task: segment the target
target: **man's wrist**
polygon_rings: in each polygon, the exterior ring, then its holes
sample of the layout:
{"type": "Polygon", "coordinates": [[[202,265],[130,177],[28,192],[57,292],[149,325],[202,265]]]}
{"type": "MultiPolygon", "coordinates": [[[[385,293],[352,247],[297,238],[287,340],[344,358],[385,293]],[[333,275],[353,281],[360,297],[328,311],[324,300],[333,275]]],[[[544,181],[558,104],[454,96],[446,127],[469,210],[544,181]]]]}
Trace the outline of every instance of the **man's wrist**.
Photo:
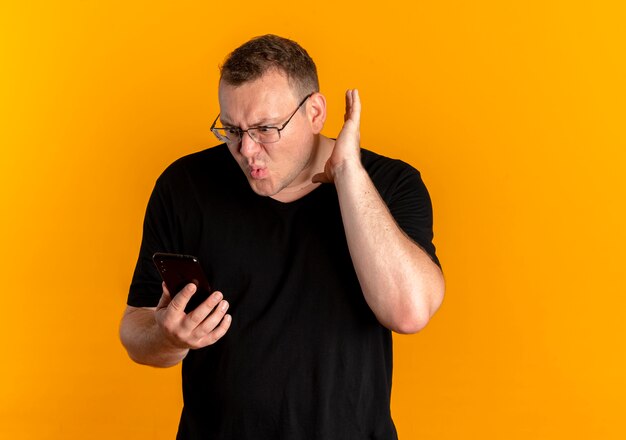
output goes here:
{"type": "Polygon", "coordinates": [[[336,184],[341,184],[361,175],[367,174],[367,173],[361,162],[360,158],[357,160],[345,161],[340,164],[333,169],[333,179],[336,184]]]}

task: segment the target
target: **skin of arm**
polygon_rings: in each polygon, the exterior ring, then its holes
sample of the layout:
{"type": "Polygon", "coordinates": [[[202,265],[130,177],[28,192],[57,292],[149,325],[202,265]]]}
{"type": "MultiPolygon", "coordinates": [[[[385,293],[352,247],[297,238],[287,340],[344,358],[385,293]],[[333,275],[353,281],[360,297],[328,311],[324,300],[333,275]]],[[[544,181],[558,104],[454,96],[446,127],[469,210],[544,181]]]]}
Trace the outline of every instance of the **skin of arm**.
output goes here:
{"type": "Polygon", "coordinates": [[[406,334],[420,331],[440,306],[444,296],[445,284],[441,270],[422,249],[405,234],[398,226],[361,163],[359,126],[361,105],[357,89],[346,92],[346,111],[344,125],[337,139],[332,153],[325,166],[324,172],[312,177],[315,182],[335,183],[350,254],[366,301],[381,324],[393,331],[406,334]]]}
{"type": "Polygon", "coordinates": [[[208,298],[189,314],[185,314],[185,307],[196,290],[195,284],[188,284],[173,300],[163,283],[163,294],[156,308],[140,308],[127,306],[120,325],[120,339],[130,358],[137,363],[157,367],[171,367],[182,361],[191,349],[198,349],[215,343],[226,333],[232,320],[231,315],[226,314],[229,304],[224,300],[221,291],[213,292],[208,298]]]}

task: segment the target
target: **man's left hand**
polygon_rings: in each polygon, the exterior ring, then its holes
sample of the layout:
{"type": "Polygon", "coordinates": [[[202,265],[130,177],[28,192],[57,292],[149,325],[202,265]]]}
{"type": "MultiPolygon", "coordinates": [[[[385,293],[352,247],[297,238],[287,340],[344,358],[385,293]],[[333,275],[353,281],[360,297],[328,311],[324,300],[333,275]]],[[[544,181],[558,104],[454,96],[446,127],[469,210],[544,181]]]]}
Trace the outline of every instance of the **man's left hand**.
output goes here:
{"type": "Polygon", "coordinates": [[[334,148],[332,153],[325,165],[324,172],[317,174],[312,177],[312,181],[316,183],[333,183],[337,172],[346,165],[354,163],[361,166],[360,143],[360,122],[361,104],[359,95],[357,89],[348,89],[345,97],[346,107],[344,118],[344,125],[335,142],[334,148]]]}

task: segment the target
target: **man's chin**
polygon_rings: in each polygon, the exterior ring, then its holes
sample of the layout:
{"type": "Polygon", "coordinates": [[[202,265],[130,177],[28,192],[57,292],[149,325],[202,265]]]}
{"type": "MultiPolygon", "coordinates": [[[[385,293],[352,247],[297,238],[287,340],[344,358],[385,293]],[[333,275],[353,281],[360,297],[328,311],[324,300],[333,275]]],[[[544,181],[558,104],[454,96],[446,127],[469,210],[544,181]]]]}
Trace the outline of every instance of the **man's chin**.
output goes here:
{"type": "Polygon", "coordinates": [[[277,191],[275,187],[269,181],[265,180],[259,180],[248,178],[248,181],[251,188],[257,195],[265,197],[270,197],[275,195],[280,191],[277,191]]]}

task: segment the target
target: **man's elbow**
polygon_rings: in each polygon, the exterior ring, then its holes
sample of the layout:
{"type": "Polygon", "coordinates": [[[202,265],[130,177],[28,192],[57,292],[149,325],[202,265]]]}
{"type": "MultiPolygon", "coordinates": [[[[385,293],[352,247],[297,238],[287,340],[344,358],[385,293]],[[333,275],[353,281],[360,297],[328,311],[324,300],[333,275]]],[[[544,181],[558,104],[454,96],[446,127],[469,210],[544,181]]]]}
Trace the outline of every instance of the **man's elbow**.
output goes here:
{"type": "Polygon", "coordinates": [[[427,300],[419,304],[414,304],[411,306],[404,307],[396,317],[390,329],[395,332],[401,334],[413,334],[417,333],[426,327],[434,313],[439,309],[443,300],[444,293],[443,284],[437,288],[432,290],[427,300]]]}
{"type": "Polygon", "coordinates": [[[134,342],[129,333],[128,327],[126,326],[124,320],[120,326],[119,333],[119,339],[129,358],[129,359],[138,364],[145,365],[147,364],[142,358],[135,353],[136,349],[133,343],[134,342]]]}
{"type": "Polygon", "coordinates": [[[428,324],[429,320],[429,316],[425,313],[404,313],[402,316],[395,320],[393,324],[389,328],[396,333],[403,334],[414,334],[420,331],[428,324]]]}
{"type": "Polygon", "coordinates": [[[169,368],[175,366],[180,363],[181,359],[174,357],[160,356],[147,353],[139,347],[133,347],[133,345],[125,343],[124,339],[122,338],[122,344],[126,350],[128,356],[130,360],[137,364],[157,368],[169,368]]]}

